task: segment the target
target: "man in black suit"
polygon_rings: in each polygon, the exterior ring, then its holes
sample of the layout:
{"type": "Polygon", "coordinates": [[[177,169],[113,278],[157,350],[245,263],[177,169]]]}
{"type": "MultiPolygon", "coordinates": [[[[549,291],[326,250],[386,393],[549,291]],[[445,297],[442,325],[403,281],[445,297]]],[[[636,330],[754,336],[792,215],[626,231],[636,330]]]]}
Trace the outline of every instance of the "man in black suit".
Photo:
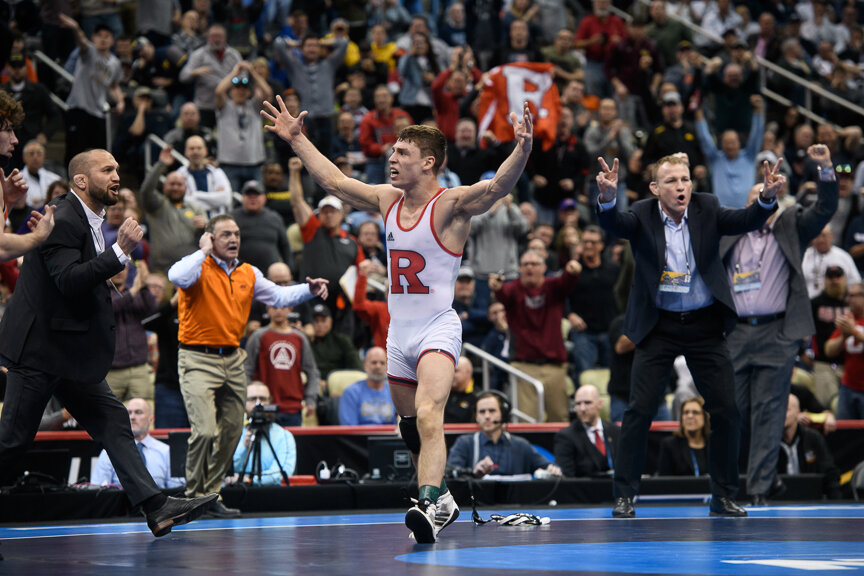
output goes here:
{"type": "Polygon", "coordinates": [[[574,401],[577,419],[568,426],[556,433],[554,441],[555,460],[566,477],[586,477],[602,475],[614,468],[614,458],[617,453],[620,430],[614,423],[601,419],[599,413],[602,406],[602,400],[596,387],[592,385],[583,385],[577,389],[574,401]]]}
{"type": "Polygon", "coordinates": [[[8,371],[4,410],[0,422],[0,481],[10,462],[25,452],[33,441],[43,410],[53,393],[60,397],[70,413],[107,451],[132,504],[142,506],[150,529],[156,537],[169,533],[172,527],[196,519],[218,495],[214,494],[190,500],[165,497],[153,481],[135,445],[126,408],[111,392],[105,380],[115,350],[115,324],[107,280],[123,269],[144,234],[137,222],[130,218],[121,225],[114,245],[106,247],[100,230],[105,207],[118,203],[120,185],[117,162],[106,150],[91,150],[75,156],[69,164],[72,191],[55,199],[54,231],[38,249],[27,254],[14,294],[0,323],[0,358],[8,371]]]}
{"type": "Polygon", "coordinates": [[[709,449],[712,484],[711,515],[746,516],[746,511],[735,503],[738,487],[738,457],[740,416],[735,403],[733,370],[724,336],[734,328],[737,318],[725,269],[719,257],[720,235],[740,234],[761,227],[776,208],[776,193],[783,183],[776,170],[766,170],[764,189],[757,202],[742,210],[723,208],[713,194],[693,193],[688,161],[676,155],[659,159],[650,189],[656,198],[636,202],[626,214],[614,209],[618,177],[618,159],[611,168],[600,158],[602,169],[596,179],[599,190],[599,222],[610,234],[630,240],[636,262],[635,277],[629,298],[624,332],[636,346],[629,403],[624,417],[613,483],[617,499],[612,517],[634,518],[633,498],[638,492],[646,454],[647,432],[677,355],[684,355],[711,417],[712,429],[709,449]]]}

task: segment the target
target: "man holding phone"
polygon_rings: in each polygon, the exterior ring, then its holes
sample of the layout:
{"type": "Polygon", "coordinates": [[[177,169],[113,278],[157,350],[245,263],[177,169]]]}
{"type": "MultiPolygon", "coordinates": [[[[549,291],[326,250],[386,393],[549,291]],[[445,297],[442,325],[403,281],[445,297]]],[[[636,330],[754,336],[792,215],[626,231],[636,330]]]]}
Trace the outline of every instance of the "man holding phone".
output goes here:
{"type": "MultiPolygon", "coordinates": [[[[169,278],[179,289],[179,328],[178,375],[191,427],[186,466],[187,494],[202,494],[218,491],[242,433],[244,408],[246,397],[245,352],[240,345],[253,299],[278,308],[293,306],[317,296],[327,298],[327,280],[306,278],[308,283],[282,287],[265,278],[258,268],[239,261],[240,229],[232,215],[223,214],[210,219],[199,243],[200,249],[175,263],[169,271],[169,278]]],[[[211,517],[235,517],[240,511],[226,508],[220,499],[210,510],[211,517]]]]}

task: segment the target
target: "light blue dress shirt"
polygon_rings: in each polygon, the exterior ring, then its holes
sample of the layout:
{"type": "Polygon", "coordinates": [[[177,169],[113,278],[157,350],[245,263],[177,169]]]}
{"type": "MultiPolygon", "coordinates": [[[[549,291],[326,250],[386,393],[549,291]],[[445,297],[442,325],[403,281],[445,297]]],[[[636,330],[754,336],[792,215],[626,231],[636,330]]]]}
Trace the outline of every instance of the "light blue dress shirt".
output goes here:
{"type": "MultiPolygon", "coordinates": [[[[154,438],[148,434],[140,443],[143,447],[143,455],[146,462],[146,467],[158,487],[165,489],[181,487],[185,485],[185,478],[171,477],[170,472],[170,450],[168,445],[154,438]]],[[[101,485],[120,485],[120,482],[106,451],[102,450],[97,460],[96,466],[91,473],[90,484],[101,485]]]]}

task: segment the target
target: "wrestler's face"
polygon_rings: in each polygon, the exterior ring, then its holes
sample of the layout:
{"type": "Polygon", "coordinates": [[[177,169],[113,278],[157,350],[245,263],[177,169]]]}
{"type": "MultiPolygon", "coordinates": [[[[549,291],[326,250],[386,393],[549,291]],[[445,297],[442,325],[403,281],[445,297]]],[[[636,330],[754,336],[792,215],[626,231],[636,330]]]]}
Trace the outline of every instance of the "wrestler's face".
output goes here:
{"type": "Polygon", "coordinates": [[[12,126],[4,126],[0,128],[0,155],[7,158],[11,157],[15,146],[19,143],[12,126]]]}
{"type": "Polygon", "coordinates": [[[391,182],[396,188],[406,188],[419,180],[424,168],[431,169],[434,165],[434,156],[423,157],[419,147],[411,141],[398,140],[393,147],[393,151],[389,159],[391,182]]]}
{"type": "Polygon", "coordinates": [[[234,260],[239,255],[240,239],[240,229],[236,222],[232,220],[224,220],[217,222],[212,233],[212,251],[214,255],[223,260],[230,262],[234,260]]]}
{"type": "Polygon", "coordinates": [[[651,192],[658,197],[661,207],[667,215],[680,222],[690,202],[692,190],[692,185],[689,168],[682,164],[674,164],[666,162],[658,168],[655,180],[650,183],[651,192]]]}
{"type": "Polygon", "coordinates": [[[495,397],[485,397],[480,399],[477,403],[475,411],[477,423],[484,433],[490,433],[502,427],[502,414],[500,409],[499,402],[495,397]]]}

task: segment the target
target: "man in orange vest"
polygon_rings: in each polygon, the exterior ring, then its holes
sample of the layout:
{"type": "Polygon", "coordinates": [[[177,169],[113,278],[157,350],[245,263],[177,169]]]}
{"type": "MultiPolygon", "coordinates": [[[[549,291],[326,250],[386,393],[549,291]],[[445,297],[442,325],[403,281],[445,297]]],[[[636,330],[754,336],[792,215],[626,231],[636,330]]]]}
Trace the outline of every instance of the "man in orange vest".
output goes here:
{"type": "MultiPolygon", "coordinates": [[[[204,494],[218,491],[242,432],[246,389],[244,366],[246,352],[239,347],[253,299],[275,307],[295,306],[316,296],[327,298],[327,280],[307,278],[307,284],[280,286],[266,279],[258,268],[239,261],[240,228],[231,215],[223,214],[210,219],[199,243],[200,249],[177,262],[169,269],[169,279],[179,287],[179,335],[178,374],[191,428],[186,465],[186,494],[204,494]]],[[[238,516],[239,510],[227,508],[220,499],[208,512],[215,517],[238,516]]]]}

